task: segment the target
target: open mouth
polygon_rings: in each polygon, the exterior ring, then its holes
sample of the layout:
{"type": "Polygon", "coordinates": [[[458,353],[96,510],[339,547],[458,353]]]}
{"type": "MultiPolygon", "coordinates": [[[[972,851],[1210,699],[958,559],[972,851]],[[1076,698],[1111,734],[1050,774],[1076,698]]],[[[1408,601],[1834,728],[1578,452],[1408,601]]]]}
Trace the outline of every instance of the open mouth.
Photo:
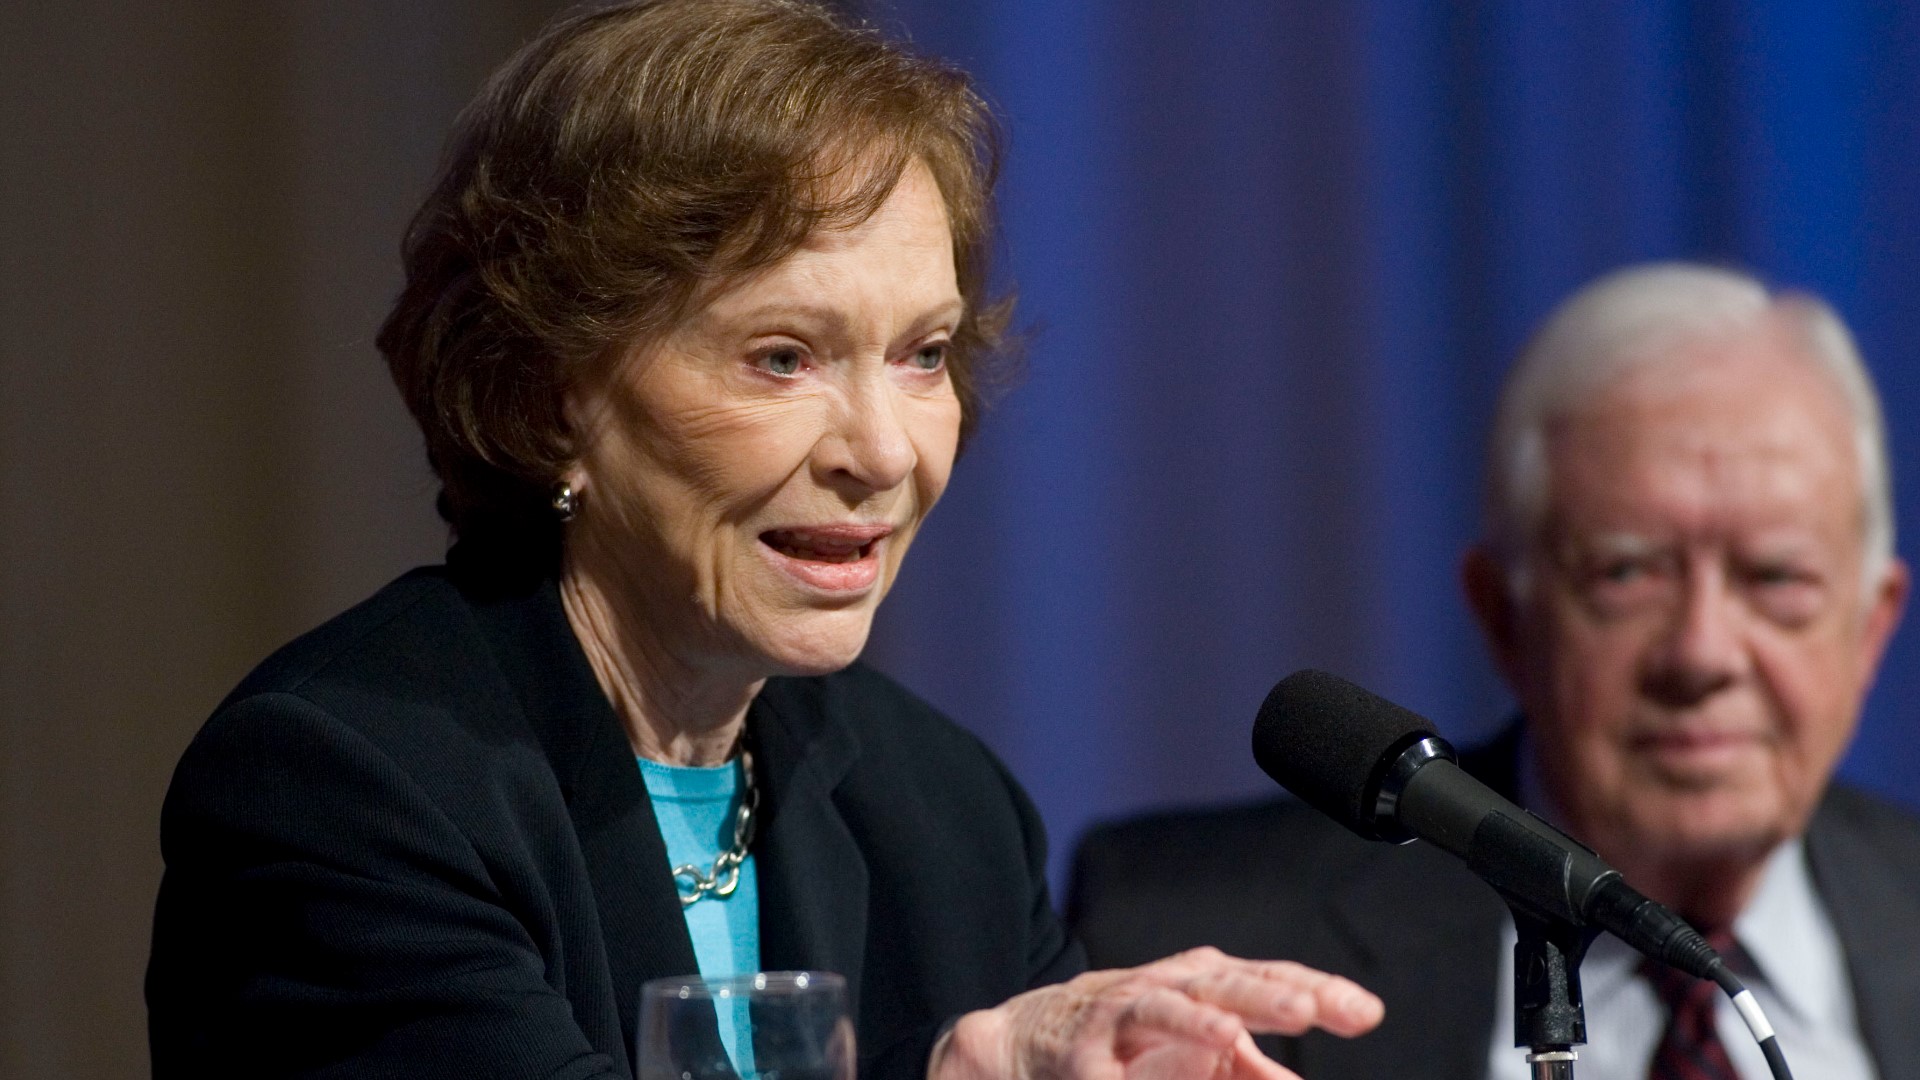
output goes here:
{"type": "Polygon", "coordinates": [[[861,537],[800,530],[772,530],[760,535],[761,541],[782,554],[794,559],[825,563],[852,563],[868,558],[879,538],[874,536],[861,537]]]}
{"type": "Polygon", "coordinates": [[[876,552],[894,530],[888,525],[848,524],[772,529],[758,535],[768,558],[779,571],[808,589],[843,598],[865,595],[881,578],[881,561],[876,552]]]}

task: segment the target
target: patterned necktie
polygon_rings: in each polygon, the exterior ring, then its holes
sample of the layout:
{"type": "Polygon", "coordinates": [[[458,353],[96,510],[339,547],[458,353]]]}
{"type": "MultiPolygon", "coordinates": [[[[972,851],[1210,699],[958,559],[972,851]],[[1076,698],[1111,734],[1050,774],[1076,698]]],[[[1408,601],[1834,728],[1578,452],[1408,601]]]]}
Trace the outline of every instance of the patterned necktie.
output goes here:
{"type": "MultiPolygon", "coordinates": [[[[1715,1008],[1722,991],[1712,980],[1698,979],[1647,959],[1639,968],[1669,1011],[1669,1020],[1663,1036],[1655,1048],[1648,1075],[1650,1080],[1740,1080],[1716,1029],[1715,1008]]],[[[1707,935],[1709,943],[1738,970],[1738,947],[1730,934],[1723,931],[1707,935]]]]}

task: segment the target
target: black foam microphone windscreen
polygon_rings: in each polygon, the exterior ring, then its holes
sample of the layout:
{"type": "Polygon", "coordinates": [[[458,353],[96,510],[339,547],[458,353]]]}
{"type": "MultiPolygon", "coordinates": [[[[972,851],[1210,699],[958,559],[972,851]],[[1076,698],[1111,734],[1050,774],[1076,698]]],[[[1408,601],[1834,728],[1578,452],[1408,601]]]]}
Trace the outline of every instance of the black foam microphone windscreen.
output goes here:
{"type": "Polygon", "coordinates": [[[1422,738],[1438,735],[1428,720],[1331,673],[1303,669],[1280,681],[1269,693],[1258,712],[1251,743],[1257,764],[1269,775],[1302,800],[1368,839],[1378,839],[1374,801],[1379,793],[1379,772],[1403,749],[1422,738]]]}
{"type": "Polygon", "coordinates": [[[1302,670],[1276,684],[1256,719],[1253,740],[1256,760],[1270,776],[1315,808],[1367,839],[1398,842],[1419,837],[1457,856],[1512,903],[1540,917],[1576,926],[1597,925],[1663,962],[1703,977],[1714,977],[1715,953],[1684,921],[1627,886],[1620,874],[1585,846],[1522,809],[1459,769],[1449,748],[1425,719],[1335,675],[1302,670]],[[1427,739],[1432,753],[1406,754],[1427,739]]]}
{"type": "MultiPolygon", "coordinates": [[[[1252,749],[1260,768],[1306,803],[1369,840],[1424,840],[1463,859],[1468,868],[1492,885],[1527,924],[1609,931],[1642,953],[1674,968],[1721,984],[1762,1045],[1777,1080],[1790,1080],[1776,1040],[1754,1000],[1699,933],[1671,911],[1634,890],[1592,850],[1516,805],[1457,767],[1452,750],[1424,718],[1339,677],[1304,669],[1279,682],[1264,700],[1253,728],[1252,749]]],[[[1533,1017],[1556,1032],[1552,1010],[1536,1002],[1515,1013],[1533,1017]]],[[[1522,1038],[1518,1045],[1544,1045],[1522,1038]]]]}

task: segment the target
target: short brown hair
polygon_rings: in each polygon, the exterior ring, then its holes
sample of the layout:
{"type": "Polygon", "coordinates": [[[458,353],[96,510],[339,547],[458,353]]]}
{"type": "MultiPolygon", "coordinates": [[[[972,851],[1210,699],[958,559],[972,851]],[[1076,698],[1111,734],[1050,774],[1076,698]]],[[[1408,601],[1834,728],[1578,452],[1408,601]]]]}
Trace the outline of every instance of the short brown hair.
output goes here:
{"type": "Polygon", "coordinates": [[[457,125],[442,176],[409,227],[403,250],[407,282],[377,338],[442,483],[439,511],[461,534],[487,523],[528,526],[544,519],[549,492],[575,450],[563,407],[567,391],[596,368],[683,317],[699,286],[779,260],[817,228],[857,223],[875,211],[915,159],[928,164],[946,202],[965,313],[956,331],[949,369],[962,407],[962,440],[978,419],[982,370],[1000,344],[1012,299],[986,297],[992,226],[989,201],[998,158],[997,127],[964,72],[906,52],[870,28],[849,25],[825,9],[797,0],[649,0],[571,15],[552,24],[494,75],[457,125]]]}

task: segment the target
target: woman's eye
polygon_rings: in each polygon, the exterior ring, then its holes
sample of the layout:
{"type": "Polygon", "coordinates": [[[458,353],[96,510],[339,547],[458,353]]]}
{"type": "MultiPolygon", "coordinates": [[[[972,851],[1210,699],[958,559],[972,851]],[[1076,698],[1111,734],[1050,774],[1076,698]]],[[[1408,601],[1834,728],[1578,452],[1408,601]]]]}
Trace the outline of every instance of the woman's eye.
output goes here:
{"type": "Polygon", "coordinates": [[[926,345],[915,352],[909,360],[909,365],[919,371],[932,372],[940,370],[945,364],[951,343],[941,342],[926,345]]]}
{"type": "Polygon", "coordinates": [[[780,348],[761,354],[758,360],[759,366],[770,373],[783,376],[790,376],[798,373],[804,363],[804,358],[800,350],[791,348],[780,348]]]}

